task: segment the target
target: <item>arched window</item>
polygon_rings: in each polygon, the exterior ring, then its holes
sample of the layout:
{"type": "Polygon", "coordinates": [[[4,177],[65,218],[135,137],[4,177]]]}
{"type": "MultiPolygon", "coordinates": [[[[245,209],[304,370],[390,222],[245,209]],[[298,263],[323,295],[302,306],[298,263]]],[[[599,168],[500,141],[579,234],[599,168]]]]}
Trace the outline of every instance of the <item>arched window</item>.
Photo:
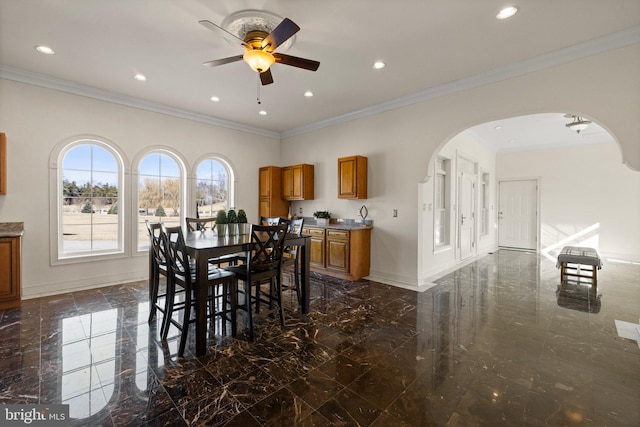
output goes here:
{"type": "Polygon", "coordinates": [[[138,167],[138,248],[140,250],[149,247],[149,238],[145,224],[145,220],[152,222],[162,222],[170,226],[181,225],[183,213],[181,204],[183,199],[183,169],[180,165],[179,160],[173,154],[166,151],[154,151],[142,158],[138,167]]]}
{"type": "Polygon", "coordinates": [[[217,212],[222,209],[227,210],[232,206],[232,172],[231,168],[227,162],[219,158],[209,157],[199,163],[196,170],[196,201],[198,216],[205,217],[215,216],[217,212]]]}
{"type": "Polygon", "coordinates": [[[122,214],[122,160],[115,150],[103,142],[92,140],[79,140],[68,145],[61,151],[58,181],[58,207],[59,211],[58,244],[58,259],[123,252],[122,214]]]}

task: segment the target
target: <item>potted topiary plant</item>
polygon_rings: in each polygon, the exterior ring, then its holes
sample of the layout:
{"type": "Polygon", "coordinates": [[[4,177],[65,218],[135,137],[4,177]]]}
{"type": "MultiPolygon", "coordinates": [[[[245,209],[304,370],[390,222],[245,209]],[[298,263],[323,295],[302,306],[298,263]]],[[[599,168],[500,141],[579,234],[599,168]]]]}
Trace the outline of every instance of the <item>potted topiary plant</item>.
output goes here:
{"type": "Polygon", "coordinates": [[[238,234],[238,218],[235,210],[234,209],[230,209],[227,213],[228,229],[228,233],[231,237],[238,234]]]}
{"type": "Polygon", "coordinates": [[[220,210],[217,212],[216,219],[216,230],[217,234],[221,237],[226,235],[227,231],[227,226],[228,222],[227,215],[225,210],[220,210]]]}
{"type": "Polygon", "coordinates": [[[238,228],[239,234],[244,235],[246,235],[250,233],[250,224],[248,224],[248,220],[246,214],[246,213],[243,209],[239,209],[237,217],[238,217],[238,228]]]}
{"type": "Polygon", "coordinates": [[[331,215],[329,211],[325,210],[323,211],[318,211],[314,212],[313,216],[316,218],[316,224],[321,225],[327,224],[329,222],[331,215]]]}

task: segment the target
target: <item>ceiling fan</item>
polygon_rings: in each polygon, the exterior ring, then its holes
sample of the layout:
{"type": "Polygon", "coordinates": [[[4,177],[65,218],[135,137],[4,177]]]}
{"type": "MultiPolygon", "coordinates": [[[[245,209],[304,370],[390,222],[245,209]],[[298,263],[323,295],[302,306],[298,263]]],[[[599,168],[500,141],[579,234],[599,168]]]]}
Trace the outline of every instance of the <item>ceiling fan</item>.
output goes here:
{"type": "Polygon", "coordinates": [[[566,114],[562,117],[572,119],[572,122],[565,124],[567,128],[575,130],[578,134],[589,126],[592,122],[578,115],[566,114]]]}
{"type": "Polygon", "coordinates": [[[204,62],[204,66],[213,67],[243,60],[255,71],[259,73],[261,84],[266,85],[273,83],[273,78],[270,67],[275,62],[312,71],[316,71],[321,63],[316,61],[275,52],[274,51],[300,30],[299,26],[286,17],[269,33],[261,29],[248,30],[242,39],[223,28],[207,20],[198,21],[201,25],[219,34],[233,44],[243,46],[245,50],[245,54],[204,62]]]}

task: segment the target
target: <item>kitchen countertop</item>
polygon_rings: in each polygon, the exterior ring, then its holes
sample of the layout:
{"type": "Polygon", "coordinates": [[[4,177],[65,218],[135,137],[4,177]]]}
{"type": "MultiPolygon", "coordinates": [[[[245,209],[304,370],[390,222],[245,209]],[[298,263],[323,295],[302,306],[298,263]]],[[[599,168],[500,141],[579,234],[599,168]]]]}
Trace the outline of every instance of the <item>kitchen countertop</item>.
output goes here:
{"type": "Polygon", "coordinates": [[[13,237],[22,236],[24,232],[24,222],[8,222],[6,223],[0,223],[0,237],[13,237]]]}
{"type": "Polygon", "coordinates": [[[357,223],[351,223],[334,222],[327,224],[317,224],[312,221],[306,222],[305,220],[304,227],[312,227],[330,229],[353,230],[360,230],[373,229],[373,225],[365,225],[357,223]]]}

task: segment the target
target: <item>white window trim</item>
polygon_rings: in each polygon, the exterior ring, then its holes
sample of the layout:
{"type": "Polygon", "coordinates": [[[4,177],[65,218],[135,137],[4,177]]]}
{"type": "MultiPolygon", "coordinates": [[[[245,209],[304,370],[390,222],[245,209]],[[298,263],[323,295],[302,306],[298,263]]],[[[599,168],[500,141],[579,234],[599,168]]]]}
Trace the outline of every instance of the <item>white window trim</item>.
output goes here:
{"type": "Polygon", "coordinates": [[[179,217],[180,225],[184,225],[189,207],[187,205],[187,187],[186,183],[188,179],[187,172],[187,164],[184,158],[170,147],[164,146],[154,146],[146,149],[136,155],[133,165],[134,165],[131,182],[132,194],[132,208],[130,209],[132,244],[132,253],[139,255],[148,255],[148,244],[140,249],[140,242],[138,238],[138,218],[139,220],[138,210],[139,190],[138,186],[140,162],[147,156],[151,154],[158,153],[167,155],[176,161],[181,172],[180,187],[181,198],[180,203],[181,208],[179,217]]]}
{"type": "Polygon", "coordinates": [[[122,150],[113,142],[100,136],[92,135],[77,135],[66,139],[57,144],[52,151],[49,160],[49,208],[52,213],[49,217],[50,266],[81,263],[123,258],[129,256],[127,241],[126,221],[124,220],[128,207],[126,198],[127,194],[125,189],[126,177],[131,173],[125,166],[127,162],[122,150]],[[79,253],[71,255],[63,255],[62,250],[61,234],[62,226],[62,205],[61,201],[62,181],[62,162],[65,154],[75,146],[89,143],[101,146],[113,154],[119,166],[118,181],[118,208],[119,246],[117,250],[87,253],[79,253]]]}
{"type": "Polygon", "coordinates": [[[450,158],[442,156],[438,156],[434,162],[434,175],[433,210],[433,221],[432,228],[434,235],[432,241],[433,249],[433,253],[436,254],[450,250],[452,249],[451,226],[451,219],[450,219],[452,207],[451,200],[452,193],[451,186],[452,162],[450,158]],[[445,187],[445,216],[446,220],[445,229],[445,242],[438,244],[435,241],[436,219],[436,195],[437,175],[444,175],[445,179],[444,183],[445,187]],[[444,162],[444,169],[440,169],[438,165],[439,160],[444,162]]]}
{"type": "Polygon", "coordinates": [[[212,159],[222,164],[226,168],[228,179],[228,191],[227,210],[233,208],[243,209],[243,207],[237,207],[235,203],[235,189],[237,182],[235,171],[235,168],[228,158],[218,153],[209,153],[198,158],[193,167],[189,186],[190,190],[190,195],[188,199],[190,202],[188,211],[192,217],[196,215],[195,207],[197,190],[197,169],[202,162],[206,160],[212,159]]]}
{"type": "Polygon", "coordinates": [[[488,238],[490,235],[490,229],[491,223],[490,219],[491,203],[491,177],[489,172],[481,168],[480,191],[480,218],[481,223],[480,226],[480,239],[488,238]],[[483,208],[486,212],[486,218],[482,216],[483,208]],[[483,202],[486,202],[486,207],[482,206],[483,202]],[[485,190],[484,186],[486,186],[486,199],[485,196],[485,190]],[[483,228],[487,227],[486,228],[483,234],[483,228]],[[487,179],[485,183],[485,175],[487,179]]]}

